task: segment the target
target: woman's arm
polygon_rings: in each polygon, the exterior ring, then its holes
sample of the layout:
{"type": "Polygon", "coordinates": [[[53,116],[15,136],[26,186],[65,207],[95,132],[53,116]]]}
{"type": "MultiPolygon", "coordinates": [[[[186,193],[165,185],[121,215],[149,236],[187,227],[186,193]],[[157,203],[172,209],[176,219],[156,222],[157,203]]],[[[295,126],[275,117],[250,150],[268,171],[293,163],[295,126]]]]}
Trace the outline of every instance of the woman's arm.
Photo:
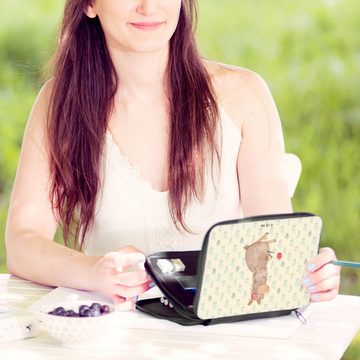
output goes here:
{"type": "Polygon", "coordinates": [[[57,221],[53,213],[49,196],[49,162],[46,137],[46,117],[51,89],[51,82],[46,84],[40,92],[34,105],[25,131],[19,163],[9,208],[5,238],[6,242],[7,262],[8,270],[15,275],[40,283],[53,286],[64,286],[88,290],[100,291],[115,300],[120,300],[119,295],[129,297],[136,293],[142,292],[140,287],[149,280],[143,270],[132,274],[130,280],[125,276],[117,271],[118,266],[127,266],[144,260],[144,256],[134,248],[126,248],[117,253],[112,253],[104,257],[88,256],[79,252],[58,244],[53,241],[57,226],[57,221]],[[129,258],[128,253],[136,253],[129,258]],[[135,287],[130,292],[128,287],[135,287]]]}
{"type": "MultiPolygon", "coordinates": [[[[19,162],[8,213],[6,232],[7,265],[10,272],[21,277],[49,285],[65,285],[67,278],[73,278],[68,276],[67,272],[78,272],[81,267],[81,254],[56,244],[52,242],[57,228],[57,222],[53,213],[49,199],[49,178],[48,157],[46,147],[46,137],[45,133],[47,106],[50,94],[51,83],[47,83],[41,90],[34,104],[24,135],[19,162]],[[80,266],[68,264],[74,262],[72,259],[76,259],[80,266]],[[59,271],[59,261],[62,262],[62,271],[59,271]]],[[[85,288],[91,284],[83,284],[85,288]]],[[[73,279],[79,279],[78,275],[73,279]]]]}
{"type": "Polygon", "coordinates": [[[246,116],[242,120],[241,132],[242,140],[238,157],[238,172],[241,202],[245,216],[292,212],[292,208],[286,178],[285,153],[283,135],[279,115],[267,85],[258,75],[246,71],[242,76],[242,81],[248,89],[248,99],[246,105],[246,116]]]}
{"type": "Polygon", "coordinates": [[[218,99],[221,104],[241,133],[242,139],[238,156],[237,168],[239,183],[240,202],[245,216],[292,212],[291,202],[285,175],[285,155],[283,135],[279,116],[271,94],[264,80],[255,73],[243,68],[206,61],[206,67],[211,76],[218,99]]]}
{"type": "MultiPolygon", "coordinates": [[[[257,75],[249,71],[225,65],[226,71],[221,71],[222,75],[216,83],[221,90],[221,101],[241,132],[242,138],[237,164],[242,208],[245,216],[292,212],[291,202],[284,172],[284,142],[279,115],[270,92],[264,81],[257,75]]],[[[309,261],[306,267],[308,273],[303,280],[303,284],[311,294],[312,301],[324,301],[333,299],[338,293],[340,284],[340,267],[329,263],[336,258],[334,251],[329,248],[321,248],[318,255],[309,261]]]]}

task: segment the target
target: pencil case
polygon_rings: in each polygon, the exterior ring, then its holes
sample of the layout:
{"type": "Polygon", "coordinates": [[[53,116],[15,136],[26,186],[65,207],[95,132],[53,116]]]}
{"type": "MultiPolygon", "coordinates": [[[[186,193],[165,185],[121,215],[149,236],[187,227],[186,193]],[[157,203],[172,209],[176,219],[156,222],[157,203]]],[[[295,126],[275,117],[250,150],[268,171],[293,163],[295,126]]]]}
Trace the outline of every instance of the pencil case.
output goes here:
{"type": "Polygon", "coordinates": [[[305,266],[308,260],[318,254],[322,225],[321,217],[308,213],[293,213],[252,217],[221,222],[214,225],[206,232],[201,251],[189,251],[157,252],[146,257],[145,269],[164,295],[163,297],[136,301],[136,309],[155,317],[175,322],[182,325],[206,325],[278,316],[287,315],[308,304],[310,299],[310,293],[302,286],[302,280],[306,273],[305,266]]]}

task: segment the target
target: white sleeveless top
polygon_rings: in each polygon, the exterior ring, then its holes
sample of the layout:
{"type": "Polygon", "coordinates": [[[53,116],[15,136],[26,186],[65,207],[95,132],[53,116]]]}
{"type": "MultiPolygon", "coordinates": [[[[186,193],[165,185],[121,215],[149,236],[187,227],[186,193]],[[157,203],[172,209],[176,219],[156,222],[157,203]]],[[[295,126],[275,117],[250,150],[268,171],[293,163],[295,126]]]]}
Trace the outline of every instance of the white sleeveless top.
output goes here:
{"type": "MultiPolygon", "coordinates": [[[[119,148],[114,142],[111,134],[107,131],[104,152],[104,166],[101,191],[98,198],[93,226],[86,235],[84,251],[89,254],[102,255],[110,251],[114,251],[124,246],[131,245],[141,250],[147,254],[158,251],[187,250],[200,249],[206,231],[217,222],[242,217],[236,164],[241,141],[241,136],[238,129],[226,113],[220,107],[221,132],[221,159],[220,170],[214,178],[216,182],[215,188],[210,175],[206,179],[206,190],[203,203],[194,199],[187,209],[185,216],[185,222],[194,234],[190,234],[184,231],[180,232],[173,223],[168,206],[168,192],[159,192],[152,188],[150,183],[144,180],[140,175],[139,169],[133,166],[125,156],[121,154],[119,148]]],[[[216,160],[213,169],[217,169],[216,160]]]]}

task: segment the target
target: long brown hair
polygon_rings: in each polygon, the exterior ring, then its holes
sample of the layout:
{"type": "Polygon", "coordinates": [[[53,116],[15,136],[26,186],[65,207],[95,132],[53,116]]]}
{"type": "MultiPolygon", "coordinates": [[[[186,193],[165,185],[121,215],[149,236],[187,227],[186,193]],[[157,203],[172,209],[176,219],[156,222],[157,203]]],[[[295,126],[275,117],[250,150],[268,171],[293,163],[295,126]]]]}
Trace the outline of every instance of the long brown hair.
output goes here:
{"type": "MultiPolygon", "coordinates": [[[[81,249],[87,232],[90,228],[95,214],[95,207],[100,184],[100,166],[108,121],[113,107],[113,100],[118,87],[118,79],[106,43],[105,37],[98,17],[92,19],[87,17],[84,12],[91,0],[67,0],[60,35],[59,44],[53,60],[54,76],[49,110],[47,131],[49,147],[51,183],[50,196],[53,208],[58,214],[62,228],[65,243],[81,249]]],[[[197,0],[182,0],[178,25],[170,41],[170,49],[167,70],[167,93],[169,101],[170,127],[168,176],[169,200],[169,209],[174,222],[178,229],[190,230],[185,224],[184,213],[192,198],[203,199],[205,176],[205,159],[209,154],[212,165],[215,154],[219,160],[219,154],[216,133],[218,118],[217,102],[210,78],[197,51],[194,36],[194,28],[197,16],[197,0]]]]}

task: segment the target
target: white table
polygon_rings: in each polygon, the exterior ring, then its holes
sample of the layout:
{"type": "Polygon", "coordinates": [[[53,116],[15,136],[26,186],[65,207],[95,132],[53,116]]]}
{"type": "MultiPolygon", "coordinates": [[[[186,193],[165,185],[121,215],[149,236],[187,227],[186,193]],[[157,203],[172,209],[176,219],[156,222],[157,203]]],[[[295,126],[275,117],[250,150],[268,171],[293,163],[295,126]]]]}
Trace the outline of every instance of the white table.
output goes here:
{"type": "MultiPolygon", "coordinates": [[[[124,359],[194,359],[198,360],[207,359],[324,359],[340,359],[343,354],[360,327],[360,297],[339,295],[334,301],[325,303],[313,304],[314,309],[309,318],[306,325],[300,327],[290,339],[281,339],[201,334],[192,331],[190,326],[187,331],[166,331],[146,329],[130,329],[118,335],[118,339],[105,348],[97,349],[86,349],[66,348],[43,331],[35,338],[5,343],[0,345],[0,359],[24,359],[28,360],[37,359],[124,359]]],[[[0,303],[19,307],[26,308],[53,289],[5,274],[0,275],[0,303]]]]}

